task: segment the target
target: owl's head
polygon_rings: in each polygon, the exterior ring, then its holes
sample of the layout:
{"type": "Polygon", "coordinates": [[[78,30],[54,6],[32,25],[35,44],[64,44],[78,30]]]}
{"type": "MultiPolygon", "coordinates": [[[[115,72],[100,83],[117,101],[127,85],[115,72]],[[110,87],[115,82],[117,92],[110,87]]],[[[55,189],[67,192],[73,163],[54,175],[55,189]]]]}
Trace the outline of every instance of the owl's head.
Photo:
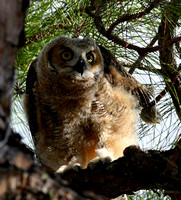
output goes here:
{"type": "Polygon", "coordinates": [[[103,59],[100,52],[99,48],[94,41],[89,38],[79,39],[73,38],[73,39],[65,37],[60,36],[49,43],[45,46],[40,55],[38,61],[38,67],[39,67],[38,71],[46,71],[46,76],[54,74],[54,77],[57,77],[61,84],[70,86],[83,85],[88,85],[95,84],[99,77],[103,75],[103,59]]]}

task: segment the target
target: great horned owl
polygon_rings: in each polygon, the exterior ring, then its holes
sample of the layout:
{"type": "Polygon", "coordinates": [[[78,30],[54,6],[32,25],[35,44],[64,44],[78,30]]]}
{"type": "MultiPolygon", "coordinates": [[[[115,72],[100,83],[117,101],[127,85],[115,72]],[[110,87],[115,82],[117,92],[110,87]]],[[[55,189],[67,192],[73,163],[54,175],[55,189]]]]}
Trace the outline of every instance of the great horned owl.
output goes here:
{"type": "Polygon", "coordinates": [[[130,145],[137,144],[136,126],[139,116],[139,111],[141,106],[143,107],[147,105],[151,95],[149,91],[139,83],[130,75],[126,71],[110,52],[103,47],[99,46],[89,38],[81,39],[72,39],[60,36],[49,43],[45,46],[37,59],[31,66],[28,73],[27,79],[25,103],[28,120],[35,147],[36,154],[42,164],[55,171],[59,170],[63,166],[71,166],[78,163],[85,169],[88,163],[93,160],[99,158],[109,157],[113,160],[123,155],[123,150],[130,145]]]}

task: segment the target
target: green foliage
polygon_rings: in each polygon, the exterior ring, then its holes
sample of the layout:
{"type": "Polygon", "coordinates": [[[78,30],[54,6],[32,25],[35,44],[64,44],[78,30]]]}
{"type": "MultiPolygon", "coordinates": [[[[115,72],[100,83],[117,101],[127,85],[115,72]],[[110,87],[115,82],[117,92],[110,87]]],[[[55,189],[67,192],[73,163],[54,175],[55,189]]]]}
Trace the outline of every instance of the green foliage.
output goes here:
{"type": "MultiPolygon", "coordinates": [[[[165,80],[171,80],[166,75],[162,73],[158,50],[147,54],[145,57],[141,57],[137,51],[133,49],[124,47],[107,38],[100,33],[95,25],[93,17],[89,13],[95,14],[97,8],[101,3],[105,4],[100,13],[103,25],[107,30],[119,17],[127,15],[127,20],[117,24],[112,31],[112,34],[127,42],[140,47],[147,47],[152,40],[153,47],[158,45],[158,30],[164,16],[171,24],[173,30],[173,37],[179,37],[180,31],[179,25],[181,22],[181,4],[174,1],[164,1],[155,8],[141,17],[130,20],[130,16],[143,11],[148,7],[152,1],[130,0],[122,1],[93,1],[83,0],[79,1],[67,0],[62,1],[54,0],[42,0],[36,1],[31,0],[29,10],[27,15],[25,27],[26,35],[26,43],[24,47],[20,49],[17,54],[16,63],[17,73],[15,85],[14,100],[12,108],[12,125],[17,132],[21,132],[24,138],[30,138],[29,141],[31,141],[22,107],[22,100],[25,89],[25,82],[27,71],[31,62],[36,58],[44,45],[52,39],[60,35],[65,35],[71,37],[84,37],[88,36],[94,39],[97,43],[102,45],[109,49],[118,57],[120,61],[125,62],[125,65],[129,71],[134,66],[133,75],[139,81],[144,84],[152,90],[155,98],[165,87],[165,80]],[[165,10],[167,5],[172,16],[177,16],[176,22],[165,10]]],[[[162,116],[162,120],[160,124],[154,126],[148,125],[140,121],[138,128],[140,144],[143,148],[167,149],[174,145],[178,136],[181,127],[180,120],[178,116],[169,93],[167,93],[157,104],[158,109],[162,116]]],[[[169,199],[160,194],[160,196],[150,191],[142,192],[135,196],[131,196],[130,199],[169,199]]],[[[175,44],[173,54],[177,67],[181,61],[179,56],[181,55],[179,43],[175,44]]],[[[25,142],[32,147],[26,139],[25,142]]],[[[175,91],[176,96],[179,91],[175,91]]]]}

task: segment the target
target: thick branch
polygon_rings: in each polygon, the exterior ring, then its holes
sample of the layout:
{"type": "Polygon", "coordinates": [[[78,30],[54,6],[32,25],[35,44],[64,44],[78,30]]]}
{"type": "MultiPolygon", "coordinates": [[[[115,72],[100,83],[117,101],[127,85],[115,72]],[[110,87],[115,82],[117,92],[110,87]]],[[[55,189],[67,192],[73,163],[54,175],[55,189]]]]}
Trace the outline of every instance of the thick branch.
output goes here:
{"type": "Polygon", "coordinates": [[[107,199],[93,194],[94,193],[105,196],[109,198],[113,198],[124,193],[132,194],[135,191],[142,189],[164,189],[168,195],[174,194],[181,195],[180,189],[181,187],[181,156],[180,141],[175,149],[173,149],[166,151],[159,151],[151,150],[146,152],[141,150],[136,146],[132,146],[125,149],[124,156],[113,162],[102,162],[90,164],[88,168],[83,170],[79,168],[70,169],[60,176],[67,181],[62,181],[59,174],[54,175],[45,171],[42,166],[33,164],[32,155],[29,149],[25,150],[25,146],[17,140],[17,136],[11,135],[9,142],[0,149],[0,199],[7,199],[10,195],[13,200],[18,194],[20,198],[27,199],[31,196],[31,199],[51,199],[53,195],[55,199],[66,198],[67,200],[72,199],[107,199]],[[79,194],[69,189],[72,188],[79,193],[79,194]],[[14,182],[15,184],[10,184],[14,182]]]}
{"type": "Polygon", "coordinates": [[[98,194],[105,195],[112,198],[118,196],[123,193],[131,193],[138,190],[143,189],[163,189],[170,193],[177,193],[181,194],[180,190],[181,186],[181,153],[179,148],[177,146],[175,149],[163,152],[157,151],[151,151],[145,152],[134,146],[125,149],[125,156],[113,162],[108,164],[104,164],[100,163],[91,169],[80,170],[79,173],[73,170],[63,174],[63,178],[69,181],[70,186],[78,190],[89,190],[93,191],[98,194]]]}

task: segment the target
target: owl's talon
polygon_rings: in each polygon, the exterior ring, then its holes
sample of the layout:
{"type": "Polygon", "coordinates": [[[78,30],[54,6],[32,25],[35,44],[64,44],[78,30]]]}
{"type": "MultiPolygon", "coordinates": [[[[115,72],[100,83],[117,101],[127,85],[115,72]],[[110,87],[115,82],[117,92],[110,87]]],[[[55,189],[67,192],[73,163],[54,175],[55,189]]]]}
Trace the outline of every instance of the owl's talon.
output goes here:
{"type": "Polygon", "coordinates": [[[93,162],[89,162],[87,168],[87,169],[92,170],[95,168],[95,163],[93,162]]]}
{"type": "Polygon", "coordinates": [[[111,158],[110,157],[106,157],[102,160],[103,164],[109,164],[111,162],[111,158]]]}
{"type": "Polygon", "coordinates": [[[80,172],[82,169],[81,165],[77,163],[78,164],[73,165],[72,169],[76,171],[76,172],[80,172]]]}
{"type": "Polygon", "coordinates": [[[111,158],[110,157],[107,157],[103,158],[97,158],[93,159],[90,163],[89,161],[87,168],[91,170],[92,170],[98,166],[106,165],[110,163],[111,162],[111,158]]]}
{"type": "Polygon", "coordinates": [[[81,165],[78,163],[73,164],[75,165],[64,165],[60,167],[57,171],[57,173],[63,173],[61,174],[66,173],[67,173],[71,171],[73,171],[80,172],[82,169],[81,165]]]}

